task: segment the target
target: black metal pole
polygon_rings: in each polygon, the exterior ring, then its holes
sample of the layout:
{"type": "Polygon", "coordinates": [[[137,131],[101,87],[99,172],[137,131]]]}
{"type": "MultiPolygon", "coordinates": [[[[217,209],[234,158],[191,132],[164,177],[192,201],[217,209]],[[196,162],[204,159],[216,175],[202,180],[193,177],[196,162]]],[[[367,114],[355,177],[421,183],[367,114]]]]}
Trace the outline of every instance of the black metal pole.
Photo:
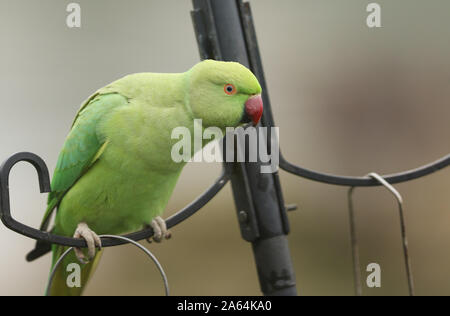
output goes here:
{"type": "MultiPolygon", "coordinates": [[[[289,230],[285,207],[277,173],[269,174],[261,172],[261,163],[238,163],[226,164],[231,172],[232,187],[242,235],[245,240],[251,242],[262,292],[266,295],[276,295],[293,296],[297,295],[294,271],[286,236],[289,230]]],[[[260,81],[264,90],[265,86],[261,62],[254,57],[259,58],[259,52],[255,42],[256,38],[251,38],[253,26],[248,24],[251,17],[248,4],[244,4],[238,0],[193,0],[194,8],[192,15],[197,38],[202,59],[211,58],[227,61],[236,61],[252,69],[260,81]]],[[[263,95],[265,116],[263,123],[272,118],[267,91],[263,95]]],[[[260,146],[269,144],[260,141],[260,146]]]]}

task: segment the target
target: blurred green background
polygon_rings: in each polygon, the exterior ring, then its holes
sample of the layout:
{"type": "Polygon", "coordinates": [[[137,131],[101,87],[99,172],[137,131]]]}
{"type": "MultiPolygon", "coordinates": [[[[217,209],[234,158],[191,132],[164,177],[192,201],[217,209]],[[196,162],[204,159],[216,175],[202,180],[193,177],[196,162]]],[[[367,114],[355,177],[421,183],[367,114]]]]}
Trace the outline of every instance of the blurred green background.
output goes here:
{"type": "MultiPolygon", "coordinates": [[[[448,38],[450,23],[450,2],[445,0],[422,1],[418,0],[377,1],[382,7],[382,28],[370,29],[365,25],[367,1],[355,0],[256,0],[251,2],[276,122],[280,129],[281,146],[288,160],[311,169],[337,174],[361,176],[373,171],[384,174],[414,168],[449,153],[450,131],[450,42],[448,38]]],[[[192,7],[190,0],[77,1],[82,8],[82,28],[70,29],[65,25],[67,0],[0,0],[0,161],[17,151],[29,151],[39,154],[53,171],[59,151],[80,103],[98,88],[126,74],[138,72],[183,72],[197,62],[199,57],[189,12],[192,7]]],[[[173,295],[260,295],[250,244],[240,238],[230,185],[195,216],[173,229],[174,239],[159,245],[148,245],[165,266],[173,295]]],[[[346,196],[346,188],[315,183],[280,172],[286,203],[298,203],[300,209],[290,214],[292,232],[289,237],[300,295],[353,295],[353,285],[346,196]]],[[[448,169],[422,179],[396,186],[404,197],[411,258],[417,295],[450,295],[450,194],[450,174],[448,169]]],[[[407,292],[396,203],[382,188],[356,189],[355,199],[362,266],[375,262],[382,267],[382,288],[363,290],[366,295],[403,295],[407,292]]],[[[162,295],[163,289],[159,274],[151,262],[130,245],[107,250],[98,270],[86,291],[86,295],[162,295]]],[[[24,257],[35,243],[0,226],[0,295],[43,295],[51,256],[26,264],[24,257]]],[[[38,193],[37,179],[33,168],[25,164],[14,169],[11,178],[12,209],[18,219],[37,228],[44,211],[46,196],[38,193]]],[[[168,207],[167,215],[181,208],[204,190],[219,174],[221,165],[192,163],[186,167],[168,207]]]]}

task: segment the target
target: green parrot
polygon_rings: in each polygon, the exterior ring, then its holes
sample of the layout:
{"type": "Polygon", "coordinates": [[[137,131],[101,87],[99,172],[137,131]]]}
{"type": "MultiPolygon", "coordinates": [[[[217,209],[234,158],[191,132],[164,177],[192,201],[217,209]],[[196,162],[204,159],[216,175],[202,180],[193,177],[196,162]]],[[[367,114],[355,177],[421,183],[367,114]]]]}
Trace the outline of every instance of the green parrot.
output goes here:
{"type": "MultiPolygon", "coordinates": [[[[155,231],[154,240],[158,242],[171,236],[160,216],[164,211],[185,163],[175,162],[171,157],[171,148],[178,140],[171,138],[172,129],[185,126],[194,135],[194,119],[202,119],[203,128],[217,127],[225,131],[226,127],[235,127],[252,122],[255,126],[261,118],[263,109],[260,84],[250,70],[238,63],[207,60],[199,63],[186,72],[177,74],[142,73],[129,75],[100,89],[83,104],[78,112],[59,156],[52,180],[48,204],[40,229],[46,230],[53,212],[57,209],[52,233],[84,239],[89,247],[85,250],[77,249],[65,258],[57,270],[49,291],[50,295],[80,295],[99,261],[102,252],[99,234],[121,234],[137,230],[150,225],[155,231]],[[81,287],[67,287],[66,280],[70,273],[66,271],[67,265],[81,261],[81,287]]],[[[52,268],[67,247],[52,245],[53,256],[52,268]]]]}

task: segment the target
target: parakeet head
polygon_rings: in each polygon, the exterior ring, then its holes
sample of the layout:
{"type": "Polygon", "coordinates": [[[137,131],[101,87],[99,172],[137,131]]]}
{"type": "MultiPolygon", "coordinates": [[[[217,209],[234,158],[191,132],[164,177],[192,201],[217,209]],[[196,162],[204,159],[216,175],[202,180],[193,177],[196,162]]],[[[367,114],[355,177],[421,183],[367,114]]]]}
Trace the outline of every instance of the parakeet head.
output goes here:
{"type": "Polygon", "coordinates": [[[220,128],[240,126],[240,124],[252,122],[255,126],[259,121],[263,111],[263,104],[261,96],[261,87],[257,79],[250,70],[238,63],[232,62],[225,62],[210,60],[206,60],[197,64],[187,73],[189,78],[189,105],[195,118],[203,120],[203,125],[207,127],[215,126],[220,128]]]}

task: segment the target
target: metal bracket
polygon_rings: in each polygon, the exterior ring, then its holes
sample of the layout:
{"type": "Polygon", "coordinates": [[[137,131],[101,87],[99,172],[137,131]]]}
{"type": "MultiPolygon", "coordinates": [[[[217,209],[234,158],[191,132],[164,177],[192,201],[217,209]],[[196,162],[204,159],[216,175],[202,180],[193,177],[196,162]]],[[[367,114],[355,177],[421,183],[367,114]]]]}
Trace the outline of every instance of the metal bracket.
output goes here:
{"type": "MultiPolygon", "coordinates": [[[[36,169],[38,174],[41,193],[50,192],[50,181],[48,169],[44,161],[38,156],[31,153],[24,152],[15,154],[6,160],[0,167],[0,217],[5,226],[18,233],[36,240],[49,244],[57,244],[66,246],[82,248],[87,246],[85,241],[81,239],[77,239],[64,236],[55,235],[51,233],[33,228],[16,221],[11,215],[9,193],[9,175],[13,167],[21,161],[25,161],[33,165],[36,169]]],[[[166,220],[167,227],[170,228],[189,218],[210,201],[227,183],[230,177],[224,167],[219,178],[201,195],[184,208],[166,220]]],[[[141,231],[132,233],[124,236],[126,238],[137,241],[149,238],[153,235],[153,228],[148,228],[141,231]]],[[[126,241],[108,238],[102,238],[102,247],[110,247],[125,244],[126,241]]],[[[26,258],[29,262],[45,254],[50,249],[49,247],[42,251],[33,252],[26,258]]]]}

